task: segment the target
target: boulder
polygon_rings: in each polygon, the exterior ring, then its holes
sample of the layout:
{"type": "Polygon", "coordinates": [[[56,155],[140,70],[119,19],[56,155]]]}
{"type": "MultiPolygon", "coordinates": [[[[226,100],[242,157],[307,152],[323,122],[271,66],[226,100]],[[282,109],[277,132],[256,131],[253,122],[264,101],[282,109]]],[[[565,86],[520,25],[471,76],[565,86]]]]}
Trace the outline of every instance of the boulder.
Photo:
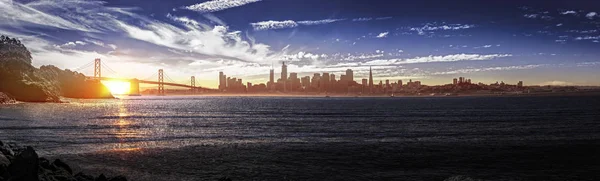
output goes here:
{"type": "Polygon", "coordinates": [[[114,177],[108,180],[111,181],[127,181],[126,177],[122,176],[118,176],[114,177]]]}
{"type": "Polygon", "coordinates": [[[58,169],[61,169],[67,172],[68,172],[68,174],[72,175],[73,173],[73,172],[69,165],[68,165],[60,160],[61,159],[57,159],[51,164],[58,169]]]}
{"type": "Polygon", "coordinates": [[[3,155],[10,156],[14,156],[14,152],[11,147],[7,144],[5,144],[1,142],[0,143],[0,151],[3,155]]]}
{"type": "Polygon", "coordinates": [[[95,180],[93,176],[85,174],[81,172],[80,172],[75,175],[75,179],[78,181],[93,181],[95,180]]]}
{"type": "Polygon", "coordinates": [[[108,181],[108,180],[104,174],[100,174],[95,180],[96,181],[108,181]]]}
{"type": "Polygon", "coordinates": [[[0,166],[8,167],[10,164],[10,160],[8,158],[7,159],[5,155],[1,154],[0,155],[0,166]]]}
{"type": "Polygon", "coordinates": [[[38,171],[39,163],[38,156],[34,149],[28,146],[26,149],[17,154],[11,163],[8,169],[11,175],[11,180],[18,180],[37,181],[39,180],[38,175],[38,171]]]}

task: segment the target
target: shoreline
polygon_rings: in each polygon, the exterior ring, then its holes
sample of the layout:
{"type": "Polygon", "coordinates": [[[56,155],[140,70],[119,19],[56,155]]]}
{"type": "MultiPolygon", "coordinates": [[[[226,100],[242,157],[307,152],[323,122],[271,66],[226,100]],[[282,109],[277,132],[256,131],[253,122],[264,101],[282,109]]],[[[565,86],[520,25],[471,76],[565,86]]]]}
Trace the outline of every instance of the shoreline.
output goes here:
{"type": "MultiPolygon", "coordinates": [[[[572,92],[548,93],[536,93],[510,94],[466,94],[448,95],[448,96],[441,94],[432,95],[428,94],[416,95],[394,95],[393,97],[389,95],[355,95],[333,94],[329,95],[323,94],[255,94],[251,93],[247,94],[215,94],[211,93],[207,94],[168,94],[164,97],[175,96],[195,96],[218,97],[303,97],[310,98],[321,97],[326,98],[324,97],[336,98],[340,97],[347,98],[381,98],[385,97],[392,98],[406,98],[419,97],[426,98],[449,97],[523,97],[558,96],[600,96],[600,90],[598,91],[572,92]]],[[[142,94],[140,95],[131,96],[129,95],[114,95],[117,97],[135,97],[154,96],[158,95],[146,94],[142,94]]]]}

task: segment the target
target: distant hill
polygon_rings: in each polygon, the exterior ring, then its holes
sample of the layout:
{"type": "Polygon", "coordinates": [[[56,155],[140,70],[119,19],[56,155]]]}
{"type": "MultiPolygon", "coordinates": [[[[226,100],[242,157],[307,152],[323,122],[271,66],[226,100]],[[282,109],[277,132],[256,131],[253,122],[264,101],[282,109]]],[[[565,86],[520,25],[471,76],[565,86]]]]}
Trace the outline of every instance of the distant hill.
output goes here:
{"type": "Polygon", "coordinates": [[[98,81],[94,80],[87,80],[83,74],[67,70],[63,70],[51,65],[36,68],[31,65],[32,58],[31,54],[23,44],[19,40],[5,36],[0,36],[0,91],[12,98],[18,101],[31,102],[60,102],[60,97],[77,98],[113,98],[108,89],[98,81]]]}

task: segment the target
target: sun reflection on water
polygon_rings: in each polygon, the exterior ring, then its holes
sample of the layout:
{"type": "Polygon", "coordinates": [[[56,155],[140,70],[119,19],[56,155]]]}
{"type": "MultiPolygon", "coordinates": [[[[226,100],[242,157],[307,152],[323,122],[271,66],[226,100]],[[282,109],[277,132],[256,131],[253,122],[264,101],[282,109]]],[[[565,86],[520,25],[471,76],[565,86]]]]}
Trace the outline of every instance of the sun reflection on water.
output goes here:
{"type": "Polygon", "coordinates": [[[112,151],[138,151],[141,149],[138,145],[130,143],[131,139],[133,139],[141,136],[141,131],[131,128],[132,122],[129,117],[130,114],[126,106],[123,102],[118,102],[118,112],[116,112],[117,119],[114,121],[113,125],[115,128],[113,133],[119,141],[113,148],[112,151]]]}

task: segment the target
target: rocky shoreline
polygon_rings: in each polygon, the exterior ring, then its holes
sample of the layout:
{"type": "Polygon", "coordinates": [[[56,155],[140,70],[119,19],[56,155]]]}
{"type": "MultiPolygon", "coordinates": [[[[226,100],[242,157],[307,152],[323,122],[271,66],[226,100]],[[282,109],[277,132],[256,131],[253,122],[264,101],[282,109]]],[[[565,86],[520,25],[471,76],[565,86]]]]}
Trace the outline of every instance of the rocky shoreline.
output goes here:
{"type": "Polygon", "coordinates": [[[0,167],[0,181],[11,181],[15,180],[30,181],[127,181],[126,177],[122,176],[106,177],[103,173],[96,177],[80,172],[74,174],[74,172],[69,165],[58,159],[51,161],[39,156],[31,146],[21,147],[14,143],[4,143],[0,141],[0,167]]]}

